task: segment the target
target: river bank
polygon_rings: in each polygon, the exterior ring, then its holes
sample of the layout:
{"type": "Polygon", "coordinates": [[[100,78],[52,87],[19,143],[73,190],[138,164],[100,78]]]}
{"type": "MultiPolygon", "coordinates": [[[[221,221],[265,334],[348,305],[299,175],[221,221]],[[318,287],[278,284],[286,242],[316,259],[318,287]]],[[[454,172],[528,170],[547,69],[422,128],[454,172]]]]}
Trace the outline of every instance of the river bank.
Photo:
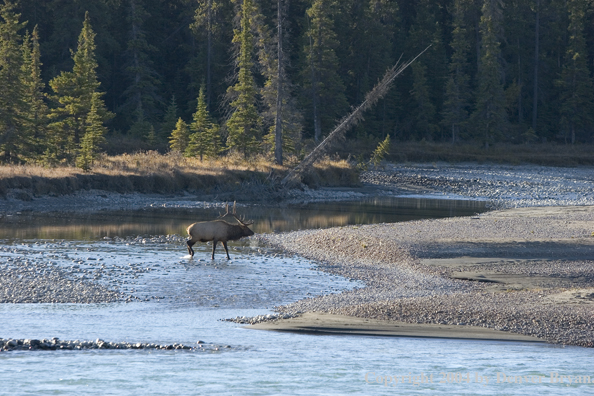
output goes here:
{"type": "MultiPolygon", "coordinates": [[[[335,228],[326,230],[312,230],[261,236],[264,242],[321,262],[318,269],[365,282],[366,287],[342,293],[302,300],[277,308],[281,312],[314,312],[342,316],[345,325],[352,317],[417,324],[458,326],[461,339],[469,326],[503,331],[501,339],[508,337],[510,332],[556,343],[594,347],[594,325],[591,320],[594,309],[594,206],[576,207],[544,207],[511,209],[488,212],[479,216],[335,228]]],[[[293,330],[300,331],[297,327],[322,328],[328,325],[315,318],[306,325],[293,326],[293,330]]],[[[286,331],[292,327],[287,321],[286,331]]]]}

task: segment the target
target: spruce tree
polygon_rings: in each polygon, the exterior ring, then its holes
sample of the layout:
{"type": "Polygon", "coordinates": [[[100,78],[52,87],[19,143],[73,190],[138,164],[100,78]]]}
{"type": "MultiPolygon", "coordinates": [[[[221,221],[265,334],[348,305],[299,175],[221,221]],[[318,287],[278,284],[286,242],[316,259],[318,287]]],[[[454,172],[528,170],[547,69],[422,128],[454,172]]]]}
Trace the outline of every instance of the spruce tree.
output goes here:
{"type": "Polygon", "coordinates": [[[26,116],[25,89],[22,82],[22,73],[23,55],[20,42],[21,38],[18,32],[24,27],[24,23],[19,22],[20,15],[15,12],[15,4],[6,0],[0,7],[0,127],[0,149],[4,162],[19,162],[28,141],[22,119],[26,116]]]}
{"type": "Polygon", "coordinates": [[[212,122],[208,111],[205,96],[204,88],[201,88],[198,99],[197,109],[193,116],[193,121],[190,125],[190,132],[189,143],[184,153],[188,157],[199,156],[201,162],[204,156],[208,157],[212,157],[216,156],[219,150],[219,133],[218,126],[212,122]]]}
{"type": "Polygon", "coordinates": [[[169,142],[171,151],[180,153],[184,153],[188,145],[190,132],[187,123],[182,120],[180,117],[177,122],[176,127],[172,132],[170,136],[169,142]]]}
{"type": "Polygon", "coordinates": [[[349,108],[345,93],[345,86],[339,74],[339,60],[336,53],[339,43],[334,28],[333,16],[338,13],[340,4],[337,0],[313,0],[311,7],[307,11],[308,28],[305,39],[307,43],[304,48],[306,61],[302,71],[304,82],[304,87],[311,99],[311,115],[313,119],[314,137],[315,142],[321,141],[323,130],[329,130],[337,120],[344,116],[345,111],[349,108]]]}
{"type": "Polygon", "coordinates": [[[254,64],[252,59],[254,50],[254,38],[251,29],[252,17],[256,11],[252,0],[244,0],[241,9],[241,24],[240,29],[236,30],[232,41],[239,44],[239,55],[237,60],[238,72],[237,83],[228,89],[228,94],[236,98],[230,103],[232,113],[226,124],[228,135],[226,144],[229,149],[240,151],[246,157],[256,151],[260,134],[262,121],[256,106],[257,87],[251,70],[254,64]]]}
{"type": "Polygon", "coordinates": [[[588,5],[588,0],[568,0],[567,4],[569,16],[569,40],[565,54],[561,77],[558,82],[561,92],[560,111],[561,115],[560,126],[563,131],[570,134],[570,140],[573,145],[576,140],[576,133],[592,127],[594,106],[594,85],[587,65],[588,55],[584,31],[584,24],[586,20],[586,12],[588,5]]]}
{"type": "Polygon", "coordinates": [[[100,85],[96,70],[98,66],[95,55],[95,34],[92,29],[88,12],[86,12],[82,30],[79,36],[77,50],[71,51],[74,64],[72,72],[63,72],[49,82],[54,94],[51,98],[58,104],[50,113],[51,122],[50,126],[51,130],[48,154],[49,158],[72,160],[76,154],[80,144],[80,139],[85,134],[87,126],[86,118],[90,113],[93,99],[95,103],[95,110],[100,118],[102,123],[114,116],[106,108],[101,97],[104,93],[99,93],[98,89],[100,85]]]}
{"type": "Polygon", "coordinates": [[[149,55],[157,50],[154,46],[148,43],[144,26],[144,22],[150,15],[143,5],[143,0],[130,0],[129,3],[127,20],[130,30],[126,53],[127,57],[125,72],[129,80],[129,84],[124,93],[126,100],[119,112],[132,115],[132,125],[129,133],[138,137],[146,136],[150,127],[150,121],[156,113],[156,107],[161,101],[157,93],[157,87],[159,83],[158,74],[154,69],[149,55]]]}
{"type": "Polygon", "coordinates": [[[480,25],[481,39],[481,55],[478,73],[478,91],[476,97],[476,109],[473,115],[473,124],[476,129],[476,136],[483,141],[485,148],[488,148],[495,138],[505,132],[507,122],[505,104],[505,96],[502,81],[502,68],[500,63],[501,53],[499,37],[501,33],[502,7],[502,0],[484,0],[480,25]]]}
{"type": "Polygon", "coordinates": [[[455,0],[453,7],[454,18],[452,24],[452,37],[451,46],[453,53],[449,66],[450,74],[446,86],[446,90],[442,114],[442,125],[449,131],[451,131],[451,140],[453,144],[459,139],[461,130],[467,121],[470,101],[470,77],[468,73],[468,60],[470,49],[470,44],[468,40],[465,19],[465,0],[455,0]]]}
{"type": "Polygon", "coordinates": [[[176,101],[175,95],[173,95],[165,113],[163,120],[159,127],[160,132],[158,135],[162,137],[162,140],[166,140],[169,135],[175,128],[178,117],[178,109],[176,101]]]}
{"type": "Polygon", "coordinates": [[[100,93],[95,92],[92,96],[91,103],[91,107],[88,114],[85,119],[85,130],[84,135],[81,140],[80,147],[76,161],[76,166],[86,171],[90,170],[90,169],[97,157],[100,149],[100,144],[105,141],[104,135],[108,129],[103,124],[103,120],[98,111],[103,105],[103,103],[100,97],[100,93]]]}

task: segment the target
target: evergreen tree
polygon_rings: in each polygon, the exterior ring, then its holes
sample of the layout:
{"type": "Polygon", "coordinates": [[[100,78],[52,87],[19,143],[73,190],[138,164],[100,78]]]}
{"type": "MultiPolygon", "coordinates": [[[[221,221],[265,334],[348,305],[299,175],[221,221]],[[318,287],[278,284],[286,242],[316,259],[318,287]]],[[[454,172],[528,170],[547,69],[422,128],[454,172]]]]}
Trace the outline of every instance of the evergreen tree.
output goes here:
{"type": "Polygon", "coordinates": [[[177,122],[176,127],[172,132],[169,139],[170,147],[171,151],[182,153],[183,154],[188,146],[190,133],[187,125],[180,117],[177,122]]]}
{"type": "Polygon", "coordinates": [[[204,88],[202,88],[199,93],[197,109],[193,116],[193,121],[190,125],[190,132],[189,143],[184,153],[187,157],[199,156],[201,162],[204,156],[209,157],[215,157],[219,150],[219,130],[217,125],[212,122],[208,111],[205,96],[204,88]]]}
{"type": "Polygon", "coordinates": [[[228,90],[229,95],[236,97],[230,104],[233,111],[226,124],[228,134],[226,146],[230,149],[236,149],[246,157],[256,151],[262,122],[256,106],[257,87],[251,70],[254,64],[252,58],[254,50],[254,39],[251,29],[252,18],[255,12],[253,0],[244,0],[241,9],[241,28],[235,31],[233,42],[239,43],[239,55],[237,60],[238,72],[237,83],[228,90]]]}
{"type": "Polygon", "coordinates": [[[26,115],[25,88],[22,83],[22,73],[23,55],[20,42],[21,38],[18,32],[24,27],[24,23],[19,22],[20,14],[15,13],[15,4],[10,1],[5,1],[0,7],[0,55],[0,101],[0,153],[2,153],[4,162],[18,162],[29,140],[25,133],[23,119],[26,115]]]}
{"type": "Polygon", "coordinates": [[[156,51],[155,47],[147,42],[144,21],[150,16],[143,5],[143,0],[129,0],[128,16],[127,21],[130,27],[129,39],[127,43],[127,65],[125,70],[130,82],[123,94],[127,99],[120,109],[121,113],[134,115],[131,128],[131,135],[144,136],[150,127],[150,119],[156,115],[156,107],[161,101],[157,93],[157,86],[159,82],[158,75],[152,66],[149,54],[156,51]]]}
{"type": "Polygon", "coordinates": [[[86,171],[90,170],[93,163],[97,158],[99,152],[100,146],[105,140],[104,136],[107,130],[107,129],[103,124],[103,120],[98,111],[103,105],[103,103],[99,93],[95,92],[92,96],[91,103],[91,107],[85,121],[86,126],[84,134],[81,140],[80,147],[76,161],[76,166],[86,171]]]}
{"type": "Polygon", "coordinates": [[[576,140],[576,132],[585,131],[592,128],[594,105],[594,86],[587,63],[588,55],[584,31],[584,25],[586,18],[586,12],[589,2],[588,0],[568,0],[567,5],[569,16],[569,40],[566,51],[561,76],[558,82],[561,90],[561,117],[560,124],[563,131],[570,134],[571,143],[574,144],[576,140]]]}
{"type": "Polygon", "coordinates": [[[277,26],[277,33],[275,39],[262,22],[258,23],[257,35],[258,59],[263,76],[266,80],[261,92],[262,101],[264,105],[263,119],[265,126],[268,130],[268,134],[263,137],[264,146],[274,155],[275,163],[283,165],[283,152],[294,152],[296,144],[301,140],[302,118],[293,95],[294,87],[286,70],[289,59],[284,49],[287,39],[287,31],[285,10],[288,6],[288,1],[276,0],[277,14],[275,22],[277,26]]]}
{"type": "Polygon", "coordinates": [[[191,27],[195,34],[199,34],[202,31],[206,32],[206,98],[207,110],[210,111],[212,91],[212,70],[213,48],[213,34],[217,32],[218,28],[218,24],[216,22],[216,15],[219,9],[219,2],[212,0],[198,0],[198,5],[195,11],[194,18],[194,22],[191,27]]]}
{"type": "Polygon", "coordinates": [[[450,75],[446,84],[446,91],[442,116],[442,124],[447,130],[451,131],[452,143],[459,139],[461,129],[467,120],[470,101],[470,77],[468,73],[468,61],[470,46],[467,36],[464,14],[465,8],[465,0],[455,0],[453,7],[454,18],[452,25],[452,40],[451,45],[453,52],[450,64],[449,63],[450,75]]]}
{"type": "Polygon", "coordinates": [[[160,126],[160,136],[162,136],[164,140],[168,137],[171,131],[175,129],[178,116],[178,109],[175,96],[174,94],[163,118],[163,121],[160,126]]]}
{"type": "Polygon", "coordinates": [[[308,105],[313,123],[314,131],[314,140],[317,142],[321,140],[323,130],[329,130],[337,120],[343,116],[348,107],[344,84],[339,74],[339,60],[336,53],[339,43],[334,28],[333,15],[337,14],[339,9],[339,2],[335,0],[313,0],[311,7],[307,11],[308,28],[305,34],[307,43],[304,49],[306,61],[302,70],[305,91],[311,99],[308,105]]]}
{"type": "Polygon", "coordinates": [[[103,123],[113,116],[106,108],[101,98],[103,94],[98,92],[99,84],[96,70],[98,66],[95,56],[95,34],[91,27],[89,14],[86,13],[82,31],[79,37],[77,51],[71,51],[74,64],[72,72],[64,72],[50,81],[50,85],[55,95],[51,96],[59,105],[50,112],[51,124],[50,140],[47,154],[48,160],[63,159],[72,160],[76,154],[80,144],[80,139],[85,134],[87,125],[86,118],[90,112],[93,100],[96,101],[96,111],[103,123]],[[98,97],[94,99],[97,93],[98,97]]]}
{"type": "Polygon", "coordinates": [[[500,42],[502,12],[503,0],[484,0],[480,27],[481,35],[481,56],[478,74],[478,89],[476,101],[476,109],[473,115],[473,124],[476,128],[477,137],[482,139],[487,150],[494,138],[505,131],[507,122],[505,107],[505,98],[502,81],[502,70],[500,62],[501,55],[500,42]]]}
{"type": "Polygon", "coordinates": [[[444,86],[447,76],[447,61],[444,48],[442,26],[440,19],[440,7],[436,2],[429,0],[421,0],[415,4],[416,17],[410,29],[408,43],[409,51],[416,53],[431,45],[427,52],[412,65],[412,79],[413,85],[410,93],[413,99],[411,113],[411,120],[415,128],[415,136],[431,140],[436,137],[439,130],[437,117],[439,113],[443,96],[444,86]]]}

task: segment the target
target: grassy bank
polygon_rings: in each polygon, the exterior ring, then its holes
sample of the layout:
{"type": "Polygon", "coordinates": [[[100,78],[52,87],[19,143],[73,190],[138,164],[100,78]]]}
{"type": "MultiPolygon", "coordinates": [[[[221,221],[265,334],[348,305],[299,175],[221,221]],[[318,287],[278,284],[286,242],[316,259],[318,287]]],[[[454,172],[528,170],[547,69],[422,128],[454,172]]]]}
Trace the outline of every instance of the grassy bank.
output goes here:
{"type": "MultiPolygon", "coordinates": [[[[276,189],[274,182],[284,175],[295,163],[296,159],[288,160],[286,166],[279,166],[263,158],[257,158],[247,161],[239,157],[227,157],[210,161],[203,161],[174,154],[161,155],[156,152],[140,153],[101,157],[89,173],[74,167],[62,167],[48,168],[40,166],[0,166],[0,196],[5,197],[10,193],[17,198],[26,200],[36,196],[57,196],[69,194],[77,191],[94,189],[122,193],[130,193],[135,192],[168,194],[186,192],[208,195],[219,195],[229,199],[256,199],[264,193],[272,194],[276,189]]],[[[328,186],[351,186],[358,183],[358,175],[355,169],[343,160],[333,160],[327,159],[319,162],[308,174],[303,176],[303,183],[311,187],[328,186]]]]}

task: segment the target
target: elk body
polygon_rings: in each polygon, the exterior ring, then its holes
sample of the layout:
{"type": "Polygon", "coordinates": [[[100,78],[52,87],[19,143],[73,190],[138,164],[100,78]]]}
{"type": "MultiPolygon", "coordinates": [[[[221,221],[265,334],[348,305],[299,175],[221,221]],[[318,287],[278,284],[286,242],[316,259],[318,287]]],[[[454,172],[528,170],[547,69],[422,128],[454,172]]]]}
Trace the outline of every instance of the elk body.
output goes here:
{"type": "MultiPolygon", "coordinates": [[[[187,228],[187,232],[191,238],[187,242],[188,252],[193,258],[194,254],[192,247],[196,242],[203,242],[212,241],[213,243],[211,259],[214,259],[215,250],[218,242],[222,242],[228,259],[230,259],[227,245],[227,241],[239,240],[240,238],[254,235],[254,233],[248,226],[254,222],[244,222],[235,216],[235,204],[232,216],[237,220],[238,224],[232,224],[220,219],[212,221],[198,222],[191,225],[187,228]]],[[[227,213],[221,217],[229,215],[227,205],[227,213]]]]}

